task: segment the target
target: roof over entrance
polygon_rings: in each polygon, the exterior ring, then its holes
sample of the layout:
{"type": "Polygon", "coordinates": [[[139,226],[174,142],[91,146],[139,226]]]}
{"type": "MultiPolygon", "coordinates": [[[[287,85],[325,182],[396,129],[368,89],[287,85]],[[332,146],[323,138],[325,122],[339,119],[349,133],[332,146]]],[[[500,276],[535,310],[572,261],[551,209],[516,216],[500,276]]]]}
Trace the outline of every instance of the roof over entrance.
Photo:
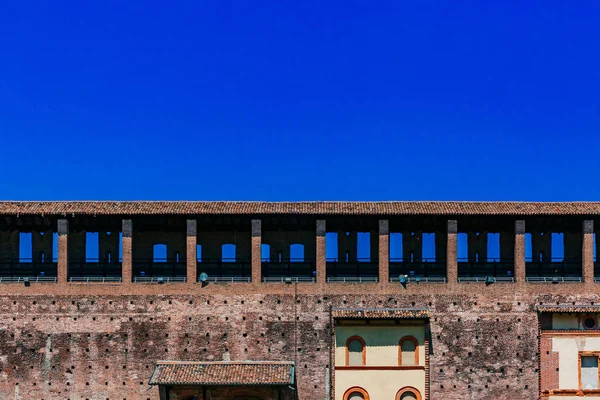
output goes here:
{"type": "Polygon", "coordinates": [[[536,305],[536,310],[541,313],[600,313],[600,305],[536,305]]]}
{"type": "Polygon", "coordinates": [[[158,361],[149,382],[150,385],[294,385],[294,363],[283,361],[274,362],[270,361],[216,362],[169,361],[158,361]]]}
{"type": "Polygon", "coordinates": [[[334,319],[427,319],[431,316],[429,310],[424,308],[333,308],[332,315],[334,319]]]}

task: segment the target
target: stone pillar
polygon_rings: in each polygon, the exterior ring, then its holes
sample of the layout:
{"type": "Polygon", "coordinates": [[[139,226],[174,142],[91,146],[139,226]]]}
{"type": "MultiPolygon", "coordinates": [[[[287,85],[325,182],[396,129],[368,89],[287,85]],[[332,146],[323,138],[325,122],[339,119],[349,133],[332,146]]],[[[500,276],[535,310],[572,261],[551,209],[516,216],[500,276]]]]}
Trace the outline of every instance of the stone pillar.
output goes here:
{"type": "Polygon", "coordinates": [[[382,284],[387,284],[389,281],[389,220],[379,220],[379,235],[378,248],[379,270],[379,282],[382,284]]]}
{"type": "Polygon", "coordinates": [[[583,223],[583,234],[582,255],[583,277],[585,282],[594,282],[594,220],[584,220],[583,223]]]}
{"type": "Polygon", "coordinates": [[[526,282],[526,273],[525,250],[525,231],[526,229],[524,220],[516,220],[515,223],[515,237],[514,258],[515,280],[518,282],[526,282]]]}
{"type": "Polygon", "coordinates": [[[457,248],[457,237],[458,231],[457,224],[457,220],[447,220],[447,247],[446,252],[447,272],[446,272],[448,283],[456,283],[458,278],[457,248]]]}
{"type": "Polygon", "coordinates": [[[317,283],[326,283],[326,220],[317,220],[316,223],[316,279],[317,283]]]}
{"type": "Polygon", "coordinates": [[[187,220],[186,264],[187,268],[186,274],[188,283],[192,284],[196,283],[197,279],[197,220],[187,220]]]}
{"type": "Polygon", "coordinates": [[[251,222],[251,258],[252,280],[253,283],[260,283],[261,281],[262,258],[261,254],[262,236],[262,227],[261,220],[257,219],[253,219],[251,222]]]}
{"type": "Polygon", "coordinates": [[[132,250],[133,228],[132,220],[128,219],[124,219],[122,222],[122,280],[124,284],[128,284],[132,283],[132,268],[133,270],[132,250]]]}
{"type": "Polygon", "coordinates": [[[64,219],[59,219],[57,228],[58,234],[58,252],[57,275],[57,279],[58,283],[67,283],[68,277],[68,265],[69,261],[68,242],[68,237],[69,225],[68,220],[64,219]]]}

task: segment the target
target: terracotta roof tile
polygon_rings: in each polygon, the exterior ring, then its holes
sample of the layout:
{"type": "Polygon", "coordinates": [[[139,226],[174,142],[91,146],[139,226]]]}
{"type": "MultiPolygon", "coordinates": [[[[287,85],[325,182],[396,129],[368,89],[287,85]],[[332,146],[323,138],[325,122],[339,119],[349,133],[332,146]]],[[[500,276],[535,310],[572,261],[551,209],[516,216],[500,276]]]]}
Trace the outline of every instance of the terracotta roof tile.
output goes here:
{"type": "Polygon", "coordinates": [[[600,313],[600,305],[537,305],[536,310],[541,313],[547,312],[548,313],[600,313]]]}
{"type": "Polygon", "coordinates": [[[268,214],[343,215],[414,215],[418,214],[441,215],[600,215],[600,202],[565,202],[561,203],[511,202],[430,202],[424,201],[396,202],[218,202],[174,201],[170,202],[158,201],[87,201],[29,202],[5,201],[0,203],[0,215],[31,214],[58,215],[78,214],[97,215],[132,215],[165,214],[195,215],[206,214],[230,214],[245,215],[268,214]]]}
{"type": "Polygon", "coordinates": [[[334,308],[332,311],[332,315],[334,319],[426,319],[430,317],[430,313],[428,309],[414,308],[395,308],[397,309],[387,308],[356,309],[348,309],[334,308]]]}
{"type": "Polygon", "coordinates": [[[253,385],[294,385],[294,364],[290,362],[271,362],[267,361],[253,362],[204,362],[182,361],[160,361],[155,364],[155,369],[149,382],[150,385],[253,385]]]}

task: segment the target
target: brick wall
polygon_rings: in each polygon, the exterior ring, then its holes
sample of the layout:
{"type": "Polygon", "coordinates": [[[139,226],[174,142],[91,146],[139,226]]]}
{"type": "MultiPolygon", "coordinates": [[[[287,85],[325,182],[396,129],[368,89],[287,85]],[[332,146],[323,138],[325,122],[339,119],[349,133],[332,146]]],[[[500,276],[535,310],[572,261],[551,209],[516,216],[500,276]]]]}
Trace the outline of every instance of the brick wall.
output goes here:
{"type": "MultiPolygon", "coordinates": [[[[536,399],[538,395],[538,324],[534,304],[576,301],[589,304],[594,296],[558,295],[531,295],[503,291],[499,284],[493,296],[483,294],[479,285],[463,285],[465,292],[453,294],[367,294],[366,285],[346,285],[349,293],[311,294],[299,284],[297,297],[289,285],[269,285],[269,294],[244,294],[242,290],[208,294],[155,294],[149,289],[147,294],[96,295],[82,287],[80,294],[28,295],[24,293],[0,296],[0,345],[3,380],[0,397],[20,399],[45,398],[159,399],[157,389],[146,390],[154,360],[174,359],[189,360],[296,360],[300,399],[325,399],[326,369],[330,362],[330,307],[428,307],[432,309],[430,355],[430,399],[536,399]]],[[[167,292],[167,284],[160,287],[167,292]]]]}

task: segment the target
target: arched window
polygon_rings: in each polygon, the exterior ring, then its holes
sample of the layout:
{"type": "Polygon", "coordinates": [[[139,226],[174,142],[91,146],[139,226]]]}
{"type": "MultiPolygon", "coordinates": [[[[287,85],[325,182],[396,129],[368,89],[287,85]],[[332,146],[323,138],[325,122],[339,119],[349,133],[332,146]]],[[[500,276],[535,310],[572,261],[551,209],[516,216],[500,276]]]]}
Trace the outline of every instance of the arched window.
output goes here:
{"type": "Polygon", "coordinates": [[[366,365],[366,346],[364,341],[361,337],[357,336],[352,336],[347,340],[346,345],[346,366],[362,366],[366,365]]]}
{"type": "Polygon", "coordinates": [[[261,257],[263,262],[270,262],[270,253],[271,249],[269,244],[267,244],[263,243],[261,246],[261,257]]]}
{"type": "Polygon", "coordinates": [[[153,261],[156,262],[166,262],[167,260],[167,245],[165,244],[155,244],[153,247],[153,261]]]}
{"type": "Polygon", "coordinates": [[[352,387],[346,391],[343,397],[343,400],[370,400],[370,398],[367,392],[363,389],[359,387],[352,387]]]}
{"type": "Polygon", "coordinates": [[[223,244],[222,247],[222,257],[221,261],[224,262],[235,262],[236,260],[236,245],[234,244],[223,244]]]}
{"type": "Polygon", "coordinates": [[[292,244],[290,247],[290,261],[294,262],[304,262],[304,245],[302,244],[292,244]]]}
{"type": "Polygon", "coordinates": [[[406,387],[401,389],[400,389],[396,396],[396,400],[422,400],[422,398],[421,394],[416,388],[412,387],[406,387]]]}
{"type": "Polygon", "coordinates": [[[411,336],[405,336],[400,340],[399,345],[399,356],[398,361],[399,365],[404,366],[411,366],[418,365],[419,361],[418,347],[418,343],[417,339],[411,336]]]}

